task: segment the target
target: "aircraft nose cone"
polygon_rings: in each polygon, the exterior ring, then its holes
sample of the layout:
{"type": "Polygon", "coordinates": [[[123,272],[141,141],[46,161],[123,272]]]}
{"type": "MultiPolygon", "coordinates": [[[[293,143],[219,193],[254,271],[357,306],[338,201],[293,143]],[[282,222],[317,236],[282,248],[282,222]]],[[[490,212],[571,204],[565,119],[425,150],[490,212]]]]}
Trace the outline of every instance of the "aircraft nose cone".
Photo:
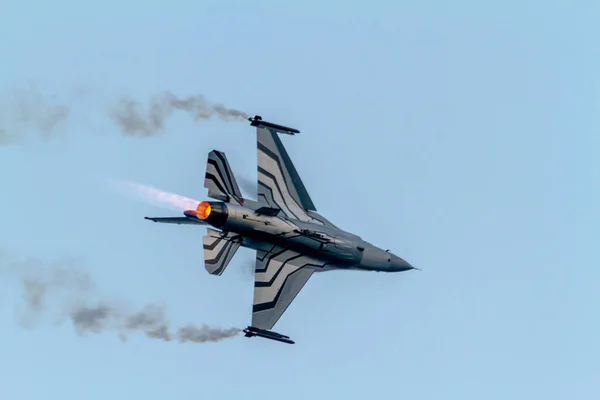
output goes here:
{"type": "Polygon", "coordinates": [[[392,267],[394,271],[405,271],[413,269],[416,269],[412,265],[403,259],[399,257],[395,256],[392,261],[392,267]]]}

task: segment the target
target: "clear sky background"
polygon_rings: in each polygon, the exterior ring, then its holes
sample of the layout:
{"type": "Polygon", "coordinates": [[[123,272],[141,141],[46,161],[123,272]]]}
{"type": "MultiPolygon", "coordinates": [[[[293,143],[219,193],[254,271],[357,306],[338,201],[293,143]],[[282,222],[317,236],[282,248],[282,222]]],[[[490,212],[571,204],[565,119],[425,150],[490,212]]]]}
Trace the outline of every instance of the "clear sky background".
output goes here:
{"type": "Polygon", "coordinates": [[[71,115],[49,140],[42,140],[34,128],[27,131],[21,144],[0,147],[0,251],[13,258],[36,257],[46,263],[73,256],[92,274],[103,297],[121,299],[139,307],[156,300],[166,303],[173,326],[203,322],[225,327],[245,327],[251,319],[252,282],[246,266],[253,253],[242,249],[223,276],[214,278],[204,271],[201,240],[204,228],[152,224],[141,217],[178,215],[115,193],[104,182],[122,178],[202,200],[206,194],[203,183],[207,153],[214,148],[226,152],[236,175],[256,179],[255,130],[244,123],[227,123],[217,119],[195,122],[186,113],[175,114],[159,137],[125,138],[106,115],[105,106],[125,94],[143,100],[164,89],[181,96],[196,94],[301,130],[300,136],[282,138],[319,211],[340,226],[399,255],[424,270],[395,274],[329,272],[312,278],[274,329],[294,338],[296,345],[240,337],[209,344],[166,343],[137,335],[122,344],[115,332],[79,337],[70,324],[55,326],[51,312],[30,331],[17,324],[22,301],[18,280],[4,273],[0,285],[0,392],[1,400],[76,399],[358,399],[597,399],[600,395],[598,205],[600,70],[600,3],[593,1],[416,2],[118,1],[90,2],[3,1],[0,7],[0,122],[8,129],[18,129],[11,110],[11,91],[34,83],[51,102],[70,105],[71,115]]]}

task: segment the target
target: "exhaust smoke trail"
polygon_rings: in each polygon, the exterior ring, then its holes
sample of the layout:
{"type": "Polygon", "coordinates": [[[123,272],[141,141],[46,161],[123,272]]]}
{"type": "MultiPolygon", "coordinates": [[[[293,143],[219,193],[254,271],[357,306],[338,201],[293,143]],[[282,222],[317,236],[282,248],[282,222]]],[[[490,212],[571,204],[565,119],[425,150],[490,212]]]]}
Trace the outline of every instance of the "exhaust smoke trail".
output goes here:
{"type": "MultiPolygon", "coordinates": [[[[117,187],[118,191],[129,196],[134,196],[150,204],[165,208],[170,210],[177,211],[195,210],[200,202],[200,201],[181,196],[171,193],[149,186],[137,183],[125,181],[113,182],[113,187],[117,187]]],[[[251,257],[242,263],[241,270],[243,277],[250,280],[254,280],[255,272],[255,258],[251,257]]],[[[248,178],[244,178],[240,182],[245,182],[251,184],[251,182],[248,178]]]]}
{"type": "Polygon", "coordinates": [[[72,323],[78,335],[83,336],[90,333],[99,334],[109,331],[116,331],[123,342],[127,341],[129,334],[142,333],[148,338],[169,341],[201,343],[218,341],[236,336],[242,331],[237,328],[224,329],[205,325],[188,324],[173,331],[167,318],[165,306],[161,304],[150,304],[137,311],[130,311],[128,306],[104,300],[93,302],[92,298],[95,290],[95,284],[89,275],[78,267],[74,260],[65,260],[47,265],[34,258],[20,262],[14,262],[2,257],[0,261],[0,270],[6,270],[18,276],[22,287],[25,304],[25,315],[21,321],[22,327],[31,328],[33,320],[48,310],[48,298],[69,294],[68,299],[62,306],[62,315],[72,323]]]}
{"type": "Polygon", "coordinates": [[[51,105],[45,100],[43,96],[32,89],[28,90],[24,90],[16,92],[17,102],[17,118],[24,123],[31,123],[41,132],[46,135],[50,134],[56,125],[66,120],[69,114],[69,109],[63,105],[51,105]]]}
{"type": "MultiPolygon", "coordinates": [[[[193,199],[161,190],[151,186],[133,182],[125,181],[112,182],[112,186],[119,192],[129,197],[135,197],[149,204],[170,210],[180,212],[188,210],[195,210],[200,202],[199,200],[193,199]]],[[[250,179],[240,176],[238,180],[246,199],[256,198],[256,186],[250,179]],[[254,196],[246,196],[246,193],[250,194],[254,192],[254,196]]]]}
{"type": "Polygon", "coordinates": [[[35,129],[40,133],[43,139],[49,139],[56,128],[66,122],[70,112],[67,106],[52,104],[39,92],[33,86],[26,89],[16,90],[1,105],[0,112],[0,145],[4,145],[17,143],[24,137],[25,133],[28,129],[35,129]]]}
{"type": "MultiPolygon", "coordinates": [[[[245,121],[249,116],[245,112],[210,102],[201,94],[193,96],[179,97],[168,91],[152,95],[145,111],[142,102],[127,96],[111,103],[108,107],[100,108],[117,126],[124,136],[144,137],[154,136],[164,131],[166,122],[176,110],[187,113],[195,121],[208,119],[214,116],[220,117],[224,121],[245,121]]],[[[28,130],[37,130],[44,139],[49,139],[55,134],[58,127],[64,125],[72,114],[70,108],[63,104],[54,104],[50,102],[32,85],[27,89],[15,90],[13,94],[8,96],[4,95],[0,104],[0,145],[12,144],[18,142],[25,137],[28,130]]],[[[84,98],[89,98],[92,94],[91,89],[85,90],[79,88],[70,92],[69,101],[78,103],[84,98]]]]}
{"type": "Polygon", "coordinates": [[[227,121],[237,120],[242,121],[248,118],[247,114],[239,110],[231,109],[219,104],[213,104],[206,100],[203,95],[190,96],[183,98],[179,98],[170,92],[166,91],[152,97],[147,111],[143,113],[141,103],[130,98],[124,98],[111,108],[109,113],[111,118],[116,122],[125,135],[138,136],[152,136],[164,130],[165,121],[177,110],[186,112],[195,120],[208,119],[216,115],[227,121]]]}
{"type": "Polygon", "coordinates": [[[143,201],[156,206],[175,211],[195,210],[200,202],[200,201],[171,193],[159,189],[154,187],[137,183],[125,181],[114,182],[116,187],[121,193],[139,198],[143,201]]]}
{"type": "Polygon", "coordinates": [[[127,334],[135,332],[142,332],[147,338],[163,340],[167,342],[176,341],[183,343],[191,342],[195,343],[214,342],[236,336],[242,331],[237,328],[222,329],[209,326],[205,324],[199,326],[189,324],[171,332],[163,305],[151,304],[136,312],[125,313],[120,309],[104,304],[99,304],[94,306],[83,305],[75,308],[69,316],[78,334],[82,336],[88,333],[99,334],[111,329],[118,331],[121,341],[127,341],[127,334]]]}

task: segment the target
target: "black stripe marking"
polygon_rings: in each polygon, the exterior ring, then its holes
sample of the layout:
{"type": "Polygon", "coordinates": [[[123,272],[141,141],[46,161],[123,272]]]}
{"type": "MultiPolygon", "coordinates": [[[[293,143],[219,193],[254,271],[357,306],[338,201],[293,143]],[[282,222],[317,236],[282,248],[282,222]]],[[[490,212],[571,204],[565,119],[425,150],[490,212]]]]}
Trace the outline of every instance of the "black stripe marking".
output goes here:
{"type": "Polygon", "coordinates": [[[240,237],[240,235],[233,235],[229,236],[229,235],[222,237],[215,237],[208,235],[206,235],[207,238],[214,239],[213,243],[207,244],[203,244],[203,248],[208,250],[212,250],[223,240],[234,243],[240,243],[237,241],[240,237]]]}
{"type": "Polygon", "coordinates": [[[274,141],[278,151],[283,159],[283,162],[292,181],[295,189],[301,202],[304,209],[316,211],[316,208],[313,203],[300,177],[278,135],[271,132],[272,139],[274,141]]]}
{"type": "MultiPolygon", "coordinates": [[[[269,200],[266,195],[265,193],[260,193],[259,191],[258,195],[259,199],[261,197],[263,198],[265,203],[272,207],[277,206],[278,208],[278,206],[273,199],[269,200]]],[[[261,183],[259,180],[258,185],[261,185],[261,183]]],[[[268,187],[267,188],[270,190],[268,187]]],[[[271,195],[272,197],[272,192],[271,195]]]]}
{"type": "MultiPolygon", "coordinates": [[[[260,167],[257,167],[258,171],[259,172],[272,179],[275,184],[282,199],[285,205],[290,211],[294,218],[302,221],[292,210],[288,203],[286,201],[286,197],[284,196],[276,178],[276,177],[269,172],[260,167]]],[[[290,197],[292,197],[292,201],[298,205],[298,207],[304,211],[304,215],[310,220],[312,219],[317,221],[326,226],[325,222],[313,216],[300,205],[299,206],[291,194],[290,193],[290,197]]],[[[259,177],[258,184],[268,190],[274,203],[276,203],[281,210],[281,206],[277,204],[274,198],[272,188],[263,182],[262,182],[259,177]]],[[[263,196],[266,200],[266,195],[260,192],[258,196],[263,196]]],[[[270,205],[269,201],[266,202],[270,205]]]]}
{"type": "Polygon", "coordinates": [[[221,267],[216,270],[215,270],[210,274],[217,275],[221,275],[223,272],[226,266],[227,265],[222,265],[221,267]]]}
{"type": "MultiPolygon", "coordinates": [[[[292,216],[288,215],[288,217],[296,219],[301,221],[301,219],[297,217],[288,205],[285,200],[285,197],[281,191],[281,190],[275,179],[274,178],[274,182],[279,192],[286,207],[291,215],[292,216]]],[[[265,183],[259,180],[258,182],[258,186],[261,187],[261,186],[268,191],[277,207],[283,210],[281,206],[275,201],[272,188],[265,183]]]]}
{"type": "Polygon", "coordinates": [[[208,264],[214,264],[218,263],[221,258],[221,257],[225,252],[229,252],[229,250],[233,245],[233,243],[227,241],[223,247],[215,257],[210,259],[205,259],[205,263],[208,264]]]}
{"type": "MultiPolygon", "coordinates": [[[[239,243],[226,239],[231,234],[227,233],[226,236],[220,237],[208,236],[210,235],[205,236],[206,239],[214,239],[212,243],[203,245],[205,250],[214,250],[221,242],[225,241],[225,243],[216,256],[216,257],[209,259],[205,258],[205,265],[208,272],[214,275],[220,275],[228,265],[231,259],[235,254],[240,245],[239,243]],[[211,268],[208,266],[213,266],[216,265],[216,267],[211,268]]],[[[209,231],[216,232],[211,230],[209,231]]]]}
{"type": "Polygon", "coordinates": [[[260,260],[263,264],[264,268],[257,268],[260,266],[256,265],[255,272],[261,272],[259,273],[266,272],[268,269],[269,265],[272,260],[280,255],[281,255],[288,251],[290,251],[286,249],[283,249],[276,253],[269,253],[269,254],[265,263],[264,260],[260,260]]]}
{"type": "MultiPolygon", "coordinates": [[[[257,260],[262,262],[265,258],[275,250],[278,246],[273,245],[270,250],[265,252],[264,250],[257,250],[257,257],[256,255],[257,260]],[[259,256],[258,253],[259,251],[263,252],[262,256],[259,256]]],[[[283,249],[282,253],[287,250],[283,249]]]]}
{"type": "Polygon", "coordinates": [[[310,217],[320,222],[324,225],[332,225],[331,223],[327,224],[324,220],[317,218],[319,217],[314,216],[314,214],[310,212],[307,211],[306,214],[310,217]]]}
{"type": "MultiPolygon", "coordinates": [[[[281,169],[281,165],[276,155],[275,155],[269,150],[260,143],[259,147],[264,153],[275,161],[278,166],[280,174],[281,174],[284,181],[283,183],[286,187],[285,189],[289,196],[296,204],[299,208],[304,209],[304,206],[298,203],[291,192],[283,170],[281,169]]],[[[257,166],[258,171],[271,178],[277,187],[279,192],[280,193],[285,205],[290,208],[282,191],[277,180],[274,175],[263,168],[259,166],[257,166]]],[[[259,180],[260,183],[260,177],[259,180]]]]}
{"type": "MultiPolygon", "coordinates": [[[[224,247],[227,247],[227,252],[221,260],[222,262],[221,266],[212,273],[214,274],[218,274],[222,273],[222,272],[228,264],[229,263],[227,260],[229,256],[233,251],[234,255],[237,250],[237,247],[233,247],[235,246],[235,244],[229,243],[224,247]]],[[[208,263],[207,261],[204,262],[208,263]]],[[[233,258],[233,253],[232,256],[233,258]]]]}
{"type": "Polygon", "coordinates": [[[241,197],[241,194],[238,189],[237,184],[224,153],[215,151],[215,155],[220,159],[223,165],[223,169],[224,169],[227,176],[229,185],[231,188],[231,193],[237,197],[241,197]]]}
{"type": "Polygon", "coordinates": [[[207,250],[212,250],[217,247],[217,246],[222,240],[226,240],[222,238],[215,238],[210,236],[206,236],[209,238],[214,239],[213,243],[209,244],[205,244],[204,243],[203,248],[207,250]]]}
{"type": "Polygon", "coordinates": [[[215,168],[219,176],[220,177],[230,193],[232,192],[230,183],[226,177],[227,173],[226,172],[226,168],[224,164],[220,158],[218,157],[216,152],[212,152],[211,156],[208,161],[208,163],[213,165],[215,168]]]}
{"type": "Polygon", "coordinates": [[[276,279],[283,270],[287,263],[291,262],[296,259],[303,257],[305,256],[301,254],[298,254],[294,256],[287,259],[278,266],[278,270],[268,282],[260,282],[255,280],[255,287],[271,287],[276,279]]]}
{"type": "Polygon", "coordinates": [[[226,187],[225,189],[225,193],[230,194],[232,195],[233,193],[230,182],[223,176],[223,172],[221,167],[218,163],[218,161],[213,159],[209,159],[207,163],[208,164],[213,165],[216,171],[217,175],[217,176],[222,184],[226,187]]]}
{"type": "MultiPolygon", "coordinates": [[[[221,183],[222,182],[227,188],[223,191],[226,193],[231,193],[227,180],[224,178],[221,166],[219,165],[218,161],[212,158],[208,158],[207,165],[212,165],[214,168],[221,183]]],[[[215,176],[210,173],[209,173],[207,168],[207,177],[209,175],[214,177],[215,176]]]]}
{"type": "MultiPolygon", "coordinates": [[[[308,210],[317,211],[300,177],[291,160],[285,148],[279,138],[276,134],[271,133],[271,137],[274,142],[275,146],[283,159],[283,160],[276,154],[259,141],[257,147],[261,150],[268,156],[276,162],[282,175],[285,184],[289,187],[289,183],[287,181],[283,166],[281,164],[282,161],[291,179],[300,203],[301,208],[308,210]]],[[[293,197],[292,193],[289,188],[290,194],[293,197]]]]}
{"type": "MultiPolygon", "coordinates": [[[[276,307],[283,289],[287,284],[289,278],[300,271],[304,268],[308,266],[314,264],[308,263],[303,266],[297,270],[293,272],[287,276],[284,282],[278,291],[275,297],[272,301],[264,303],[256,304],[253,305],[253,313],[270,310],[276,307]]],[[[297,295],[299,293],[299,292],[295,294],[297,295]]]]}
{"type": "Polygon", "coordinates": [[[228,193],[226,189],[224,188],[223,187],[216,177],[212,174],[207,172],[205,176],[205,179],[213,182],[219,191],[223,194],[227,195],[228,193]]]}
{"type": "MultiPolygon", "coordinates": [[[[291,209],[286,201],[286,199],[281,188],[277,179],[272,173],[259,166],[257,168],[258,172],[259,172],[272,179],[276,186],[286,206],[291,209]]],[[[298,207],[299,208],[303,209],[303,207],[302,206],[298,204],[289,191],[289,190],[286,185],[286,191],[292,200],[298,207]]]]}

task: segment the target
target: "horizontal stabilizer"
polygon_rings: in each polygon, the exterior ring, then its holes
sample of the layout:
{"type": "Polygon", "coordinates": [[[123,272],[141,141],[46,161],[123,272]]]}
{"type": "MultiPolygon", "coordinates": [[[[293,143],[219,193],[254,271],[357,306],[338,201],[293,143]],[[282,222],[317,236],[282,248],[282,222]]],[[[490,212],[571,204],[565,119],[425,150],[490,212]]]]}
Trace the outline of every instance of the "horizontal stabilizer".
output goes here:
{"type": "Polygon", "coordinates": [[[207,227],[207,235],[203,237],[204,259],[206,269],[210,274],[219,276],[223,273],[239,248],[240,247],[239,236],[230,232],[221,232],[207,227]]]}
{"type": "Polygon", "coordinates": [[[196,218],[180,217],[143,217],[146,219],[151,221],[160,223],[179,224],[204,225],[207,225],[201,220],[196,218]]]}

